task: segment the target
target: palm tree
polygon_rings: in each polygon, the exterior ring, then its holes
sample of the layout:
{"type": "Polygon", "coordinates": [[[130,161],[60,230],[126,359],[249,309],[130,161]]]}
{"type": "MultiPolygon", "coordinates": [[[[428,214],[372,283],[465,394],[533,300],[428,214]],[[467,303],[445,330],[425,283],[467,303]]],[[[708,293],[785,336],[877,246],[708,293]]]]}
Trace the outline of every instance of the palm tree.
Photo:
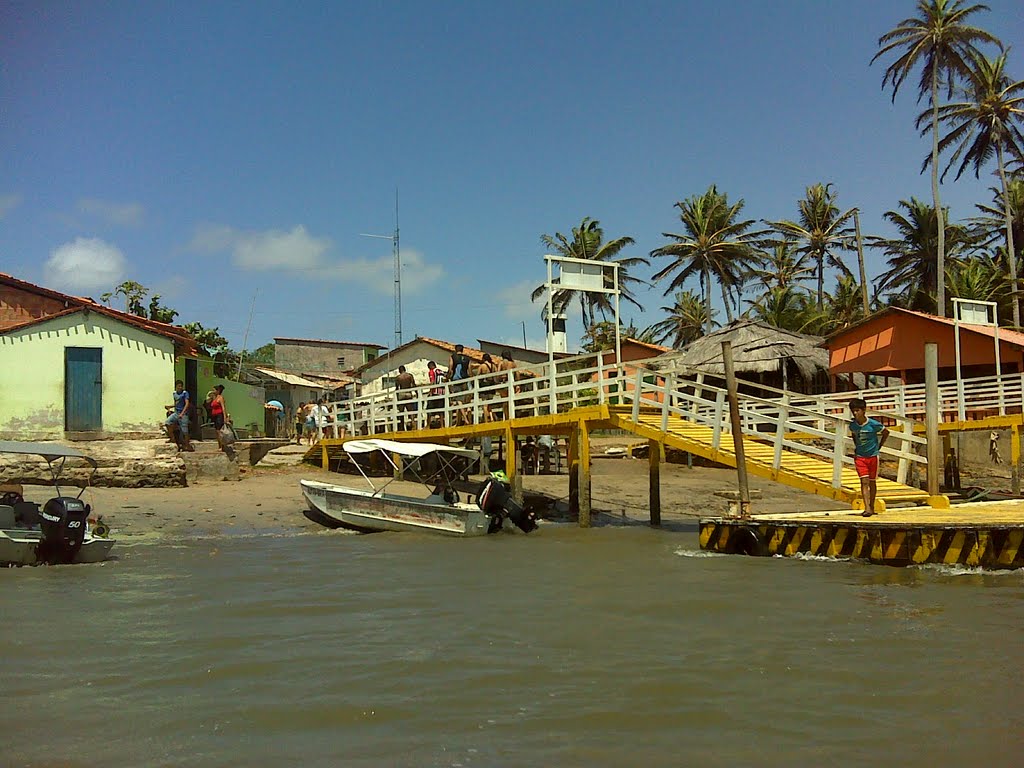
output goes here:
{"type": "MultiPolygon", "coordinates": [[[[898,237],[890,238],[873,236],[867,238],[869,247],[881,249],[888,258],[889,270],[879,276],[878,291],[892,290],[900,295],[899,304],[924,311],[937,311],[934,302],[938,294],[935,289],[937,282],[937,262],[933,257],[938,239],[938,218],[933,207],[917,198],[899,201],[899,205],[905,212],[889,210],[883,216],[897,229],[898,237]]],[[[941,218],[951,258],[962,254],[975,243],[967,228],[961,225],[949,224],[948,208],[941,218]]],[[[945,310],[937,312],[941,316],[945,315],[945,310]]]]}
{"type": "Polygon", "coordinates": [[[686,280],[695,275],[699,277],[705,300],[705,326],[709,333],[712,327],[711,288],[712,276],[720,283],[728,321],[732,322],[732,294],[741,281],[740,275],[756,260],[755,244],[763,232],[750,232],[755,220],[738,220],[745,203],[742,199],[730,206],[725,194],[719,193],[715,185],[711,185],[706,192],[676,203],[684,229],[683,233],[662,233],[664,237],[676,241],[649,252],[652,257],[671,256],[672,262],[653,276],[655,282],[671,277],[664,296],[681,289],[686,280]]]}
{"type": "MultiPolygon", "coordinates": [[[[969,165],[973,167],[976,179],[980,174],[981,166],[995,154],[1003,194],[1006,247],[1009,258],[1011,289],[1014,296],[1012,304],[1014,326],[1020,327],[1020,314],[1017,278],[1017,262],[1014,242],[1013,213],[1005,165],[1006,154],[1018,155],[1024,152],[1024,134],[1018,124],[1024,116],[1024,81],[1012,82],[1005,72],[1006,52],[991,60],[979,55],[974,57],[972,73],[964,93],[964,100],[943,105],[938,111],[940,121],[952,128],[939,142],[939,151],[954,147],[952,155],[942,174],[942,178],[960,160],[955,179],[959,179],[969,165]]],[[[925,161],[925,167],[934,159],[929,157],[925,161]]]]}
{"type": "Polygon", "coordinates": [[[804,333],[807,327],[818,322],[819,312],[809,294],[805,291],[792,285],[775,285],[756,300],[749,302],[750,306],[746,312],[747,316],[781,329],[804,333]]]}
{"type": "Polygon", "coordinates": [[[785,220],[768,223],[786,238],[797,242],[797,253],[801,254],[802,260],[810,260],[814,262],[817,281],[817,305],[820,310],[824,304],[824,273],[826,264],[846,275],[852,274],[835,251],[840,250],[854,250],[853,230],[850,224],[856,212],[853,208],[840,214],[836,203],[837,193],[833,191],[832,184],[823,185],[819,183],[806,188],[805,199],[799,201],[799,222],[785,220]]]}
{"type": "Polygon", "coordinates": [[[749,277],[758,281],[764,288],[796,286],[803,281],[811,278],[814,274],[814,269],[805,265],[806,257],[796,255],[795,250],[795,243],[789,239],[771,243],[771,252],[764,251],[760,255],[760,263],[752,267],[749,272],[749,277]]]}
{"type": "MultiPolygon", "coordinates": [[[[951,297],[981,301],[994,301],[1000,306],[1000,315],[1004,316],[1005,305],[1009,303],[1009,283],[1006,273],[1006,266],[1001,258],[988,254],[977,257],[951,260],[947,270],[947,280],[951,297]]],[[[1006,255],[1000,252],[999,256],[1006,255]]]]}
{"type": "MultiPolygon", "coordinates": [[[[559,256],[590,260],[597,262],[618,264],[620,297],[643,310],[633,292],[635,286],[648,284],[644,280],[631,276],[628,269],[639,264],[649,265],[644,257],[614,258],[626,247],[635,243],[632,237],[622,237],[606,242],[599,221],[584,217],[579,227],[573,228],[571,240],[561,233],[540,236],[542,244],[559,256]]],[[[612,309],[608,294],[566,288],[555,290],[552,303],[555,313],[563,313],[575,298],[580,301],[582,322],[585,330],[589,328],[598,313],[605,317],[612,309]]],[[[545,295],[546,285],[542,284],[531,293],[531,300],[535,301],[545,295]]]]}
{"type": "Polygon", "coordinates": [[[834,292],[828,296],[824,322],[819,331],[828,333],[849,327],[863,319],[865,315],[862,286],[851,276],[841,275],[838,279],[834,292]]]}
{"type": "Polygon", "coordinates": [[[707,317],[707,308],[698,295],[691,290],[676,292],[673,306],[663,306],[659,309],[667,314],[666,318],[650,326],[644,332],[645,336],[655,343],[663,344],[667,343],[677,350],[704,335],[704,328],[710,320],[710,325],[719,325],[714,319],[707,317]]]}
{"type": "MultiPolygon", "coordinates": [[[[992,43],[1002,48],[1000,41],[988,32],[965,24],[970,16],[989,7],[981,4],[965,6],[963,0],[917,0],[918,16],[904,19],[892,30],[878,38],[879,49],[870,63],[891,52],[897,52],[898,58],[884,72],[882,89],[891,83],[893,104],[900,87],[908,75],[920,64],[922,68],[918,89],[918,102],[929,92],[932,111],[932,179],[933,209],[939,214],[936,275],[945,275],[945,228],[941,220],[943,212],[939,198],[938,159],[938,96],[940,80],[944,80],[950,97],[957,80],[968,77],[970,57],[980,53],[977,44],[992,43]]],[[[945,315],[944,280],[938,283],[937,305],[940,316],[945,315]]]]}

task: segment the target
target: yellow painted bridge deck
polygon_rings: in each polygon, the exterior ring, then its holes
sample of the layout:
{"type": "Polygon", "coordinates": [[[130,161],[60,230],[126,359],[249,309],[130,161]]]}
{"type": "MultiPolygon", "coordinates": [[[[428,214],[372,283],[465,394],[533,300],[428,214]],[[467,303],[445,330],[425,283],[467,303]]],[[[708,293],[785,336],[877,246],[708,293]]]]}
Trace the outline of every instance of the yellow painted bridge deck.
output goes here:
{"type": "MultiPolygon", "coordinates": [[[[632,409],[624,406],[592,405],[553,414],[441,428],[378,432],[373,437],[402,441],[416,441],[445,443],[488,435],[517,437],[532,434],[566,434],[584,423],[586,430],[619,429],[727,466],[735,467],[737,462],[731,434],[722,431],[715,446],[715,430],[674,415],[667,420],[667,429],[662,431],[662,417],[652,409],[640,410],[634,422],[632,409]]],[[[833,487],[833,461],[785,448],[781,450],[779,467],[774,466],[774,447],[766,441],[745,435],[743,441],[747,472],[821,496],[851,504],[858,502],[861,484],[852,464],[843,464],[839,487],[833,487]]],[[[879,509],[899,503],[949,505],[945,497],[930,497],[924,490],[879,477],[878,488],[879,509]]],[[[343,439],[325,439],[307,451],[307,460],[328,467],[343,455],[343,439]]]]}

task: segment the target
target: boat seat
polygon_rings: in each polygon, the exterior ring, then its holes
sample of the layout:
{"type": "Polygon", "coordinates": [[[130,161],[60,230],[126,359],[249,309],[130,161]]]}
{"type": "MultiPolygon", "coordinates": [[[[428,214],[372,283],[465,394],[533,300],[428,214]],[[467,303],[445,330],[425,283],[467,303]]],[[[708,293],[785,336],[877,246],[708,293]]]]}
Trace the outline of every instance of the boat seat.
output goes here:
{"type": "Polygon", "coordinates": [[[27,501],[22,501],[13,505],[15,519],[18,524],[26,526],[35,526],[40,524],[40,512],[38,503],[27,501]]]}
{"type": "Polygon", "coordinates": [[[0,505],[0,529],[13,529],[15,526],[15,512],[13,507],[9,505],[0,505]]]}

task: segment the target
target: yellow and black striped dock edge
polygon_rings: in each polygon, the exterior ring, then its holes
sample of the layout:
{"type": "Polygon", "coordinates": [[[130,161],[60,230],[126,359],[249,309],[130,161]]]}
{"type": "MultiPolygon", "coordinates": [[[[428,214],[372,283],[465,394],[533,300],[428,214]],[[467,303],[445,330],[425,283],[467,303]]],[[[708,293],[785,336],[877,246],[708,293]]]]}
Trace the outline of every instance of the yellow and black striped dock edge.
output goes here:
{"type": "Polygon", "coordinates": [[[912,565],[939,564],[996,570],[1024,568],[1024,523],[913,525],[897,522],[875,522],[876,518],[859,522],[849,519],[834,522],[785,520],[741,520],[734,518],[713,518],[699,521],[700,549],[727,554],[742,554],[767,557],[807,555],[866,561],[875,564],[904,567],[912,565]]]}

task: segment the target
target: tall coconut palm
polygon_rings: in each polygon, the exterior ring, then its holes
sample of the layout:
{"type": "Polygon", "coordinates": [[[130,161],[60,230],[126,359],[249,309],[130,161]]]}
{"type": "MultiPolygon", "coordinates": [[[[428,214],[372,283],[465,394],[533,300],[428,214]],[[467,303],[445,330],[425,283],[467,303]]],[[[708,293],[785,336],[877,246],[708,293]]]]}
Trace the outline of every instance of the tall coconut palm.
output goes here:
{"type": "Polygon", "coordinates": [[[804,333],[808,327],[817,324],[819,317],[819,313],[810,295],[805,291],[792,285],[783,286],[777,285],[770,288],[767,292],[757,299],[749,302],[750,306],[745,314],[749,317],[781,329],[804,333]]]}
{"type": "Polygon", "coordinates": [[[1006,265],[1001,256],[1006,255],[1001,253],[995,257],[989,254],[963,259],[951,259],[947,269],[947,279],[950,297],[973,300],[996,302],[1000,309],[1000,316],[1005,316],[1004,312],[1008,307],[1010,296],[1006,265]]]}
{"type": "MultiPolygon", "coordinates": [[[[1006,52],[993,59],[977,56],[972,59],[973,67],[961,101],[943,105],[938,111],[940,122],[950,126],[950,130],[939,142],[939,150],[953,149],[952,154],[943,172],[942,177],[959,161],[955,179],[959,179],[969,165],[973,167],[975,178],[979,178],[981,166],[995,155],[1003,195],[1006,248],[1009,258],[1011,286],[1014,296],[1012,307],[1014,325],[1019,327],[1021,318],[1017,290],[1017,264],[1013,226],[1013,213],[1005,163],[1007,155],[1018,155],[1024,152],[1024,136],[1020,124],[1024,114],[1024,81],[1012,82],[1005,72],[1006,52]]],[[[926,157],[925,166],[932,162],[933,157],[926,157]]],[[[920,126],[923,115],[917,119],[920,126]]]]}
{"type": "MultiPolygon", "coordinates": [[[[893,102],[906,77],[921,64],[921,75],[918,87],[918,102],[926,93],[930,95],[932,142],[932,180],[933,208],[941,218],[943,213],[939,197],[938,160],[939,84],[944,81],[950,97],[956,81],[968,77],[971,56],[980,54],[978,44],[989,43],[1002,47],[1000,41],[989,33],[966,23],[969,17],[989,8],[983,4],[965,5],[963,0],[917,0],[918,15],[903,20],[892,30],[878,38],[879,49],[870,63],[892,52],[899,56],[885,71],[881,88],[891,85],[893,102]]],[[[937,228],[936,275],[945,274],[945,228],[940,220],[937,228]]],[[[938,282],[937,306],[940,316],[945,314],[944,279],[938,282]]]]}
{"type": "Polygon", "coordinates": [[[990,188],[994,198],[992,204],[975,204],[981,215],[971,220],[976,227],[980,247],[986,248],[993,247],[998,240],[1005,240],[1005,209],[1008,204],[1012,212],[1011,226],[1017,264],[1019,265],[1024,251],[1024,175],[1016,177],[1007,177],[1007,195],[997,188],[990,188]]]}
{"type": "Polygon", "coordinates": [[[841,250],[854,250],[852,221],[857,209],[852,208],[840,214],[836,203],[837,194],[832,188],[832,184],[823,185],[819,183],[806,188],[805,198],[798,202],[799,221],[786,220],[769,222],[771,226],[785,237],[797,242],[797,252],[802,258],[813,262],[817,283],[817,305],[820,310],[824,304],[824,277],[826,265],[833,267],[844,275],[852,275],[837,252],[841,250]]]}
{"type": "MultiPolygon", "coordinates": [[[[661,344],[668,344],[677,350],[704,335],[704,327],[708,323],[707,308],[698,295],[691,290],[676,292],[673,305],[659,308],[668,315],[662,320],[650,326],[645,332],[651,341],[661,344]]],[[[718,325],[712,316],[711,324],[718,325]]]]}
{"type": "Polygon", "coordinates": [[[760,253],[760,263],[753,266],[748,277],[758,282],[765,288],[797,286],[804,281],[813,277],[814,269],[806,265],[806,255],[796,254],[796,244],[788,239],[770,243],[770,250],[760,253]]]}
{"type": "Polygon", "coordinates": [[[840,275],[834,290],[827,298],[824,325],[817,330],[828,333],[849,327],[863,319],[865,315],[862,286],[851,276],[840,275]]]}
{"type": "MultiPolygon", "coordinates": [[[[649,265],[648,259],[641,257],[616,258],[624,248],[635,243],[632,237],[620,237],[605,243],[604,234],[599,221],[584,217],[579,227],[573,228],[571,239],[561,233],[540,236],[542,244],[557,255],[597,262],[618,264],[620,297],[643,310],[633,292],[638,285],[647,285],[646,281],[629,274],[629,269],[640,264],[649,265]]],[[[552,304],[556,313],[562,313],[575,300],[579,300],[584,329],[588,329],[594,322],[597,314],[606,317],[613,310],[608,294],[565,288],[555,289],[552,304]]],[[[545,295],[547,285],[541,284],[530,295],[534,302],[545,295]]]]}
{"type": "Polygon", "coordinates": [[[741,281],[741,275],[756,259],[755,245],[762,232],[751,232],[755,220],[739,220],[744,204],[743,199],[730,205],[725,194],[718,192],[714,184],[703,195],[696,195],[676,204],[683,227],[683,233],[662,233],[664,237],[671,238],[674,242],[650,251],[651,257],[670,257],[672,262],[653,276],[655,282],[670,278],[664,296],[680,289],[689,277],[698,276],[704,295],[706,315],[704,321],[708,333],[712,329],[712,278],[717,279],[720,285],[728,320],[732,321],[733,290],[741,281]]]}
{"type": "MultiPolygon", "coordinates": [[[[936,312],[937,263],[933,256],[938,238],[939,218],[931,205],[912,197],[910,201],[900,200],[898,205],[904,212],[889,210],[883,216],[897,229],[898,237],[888,238],[874,236],[867,238],[868,246],[882,250],[888,258],[889,269],[879,276],[879,292],[889,290],[901,295],[899,303],[913,309],[936,312]]],[[[949,209],[941,218],[951,258],[963,256],[975,242],[966,227],[949,223],[949,209]]],[[[944,311],[936,313],[944,316],[944,311]]]]}

